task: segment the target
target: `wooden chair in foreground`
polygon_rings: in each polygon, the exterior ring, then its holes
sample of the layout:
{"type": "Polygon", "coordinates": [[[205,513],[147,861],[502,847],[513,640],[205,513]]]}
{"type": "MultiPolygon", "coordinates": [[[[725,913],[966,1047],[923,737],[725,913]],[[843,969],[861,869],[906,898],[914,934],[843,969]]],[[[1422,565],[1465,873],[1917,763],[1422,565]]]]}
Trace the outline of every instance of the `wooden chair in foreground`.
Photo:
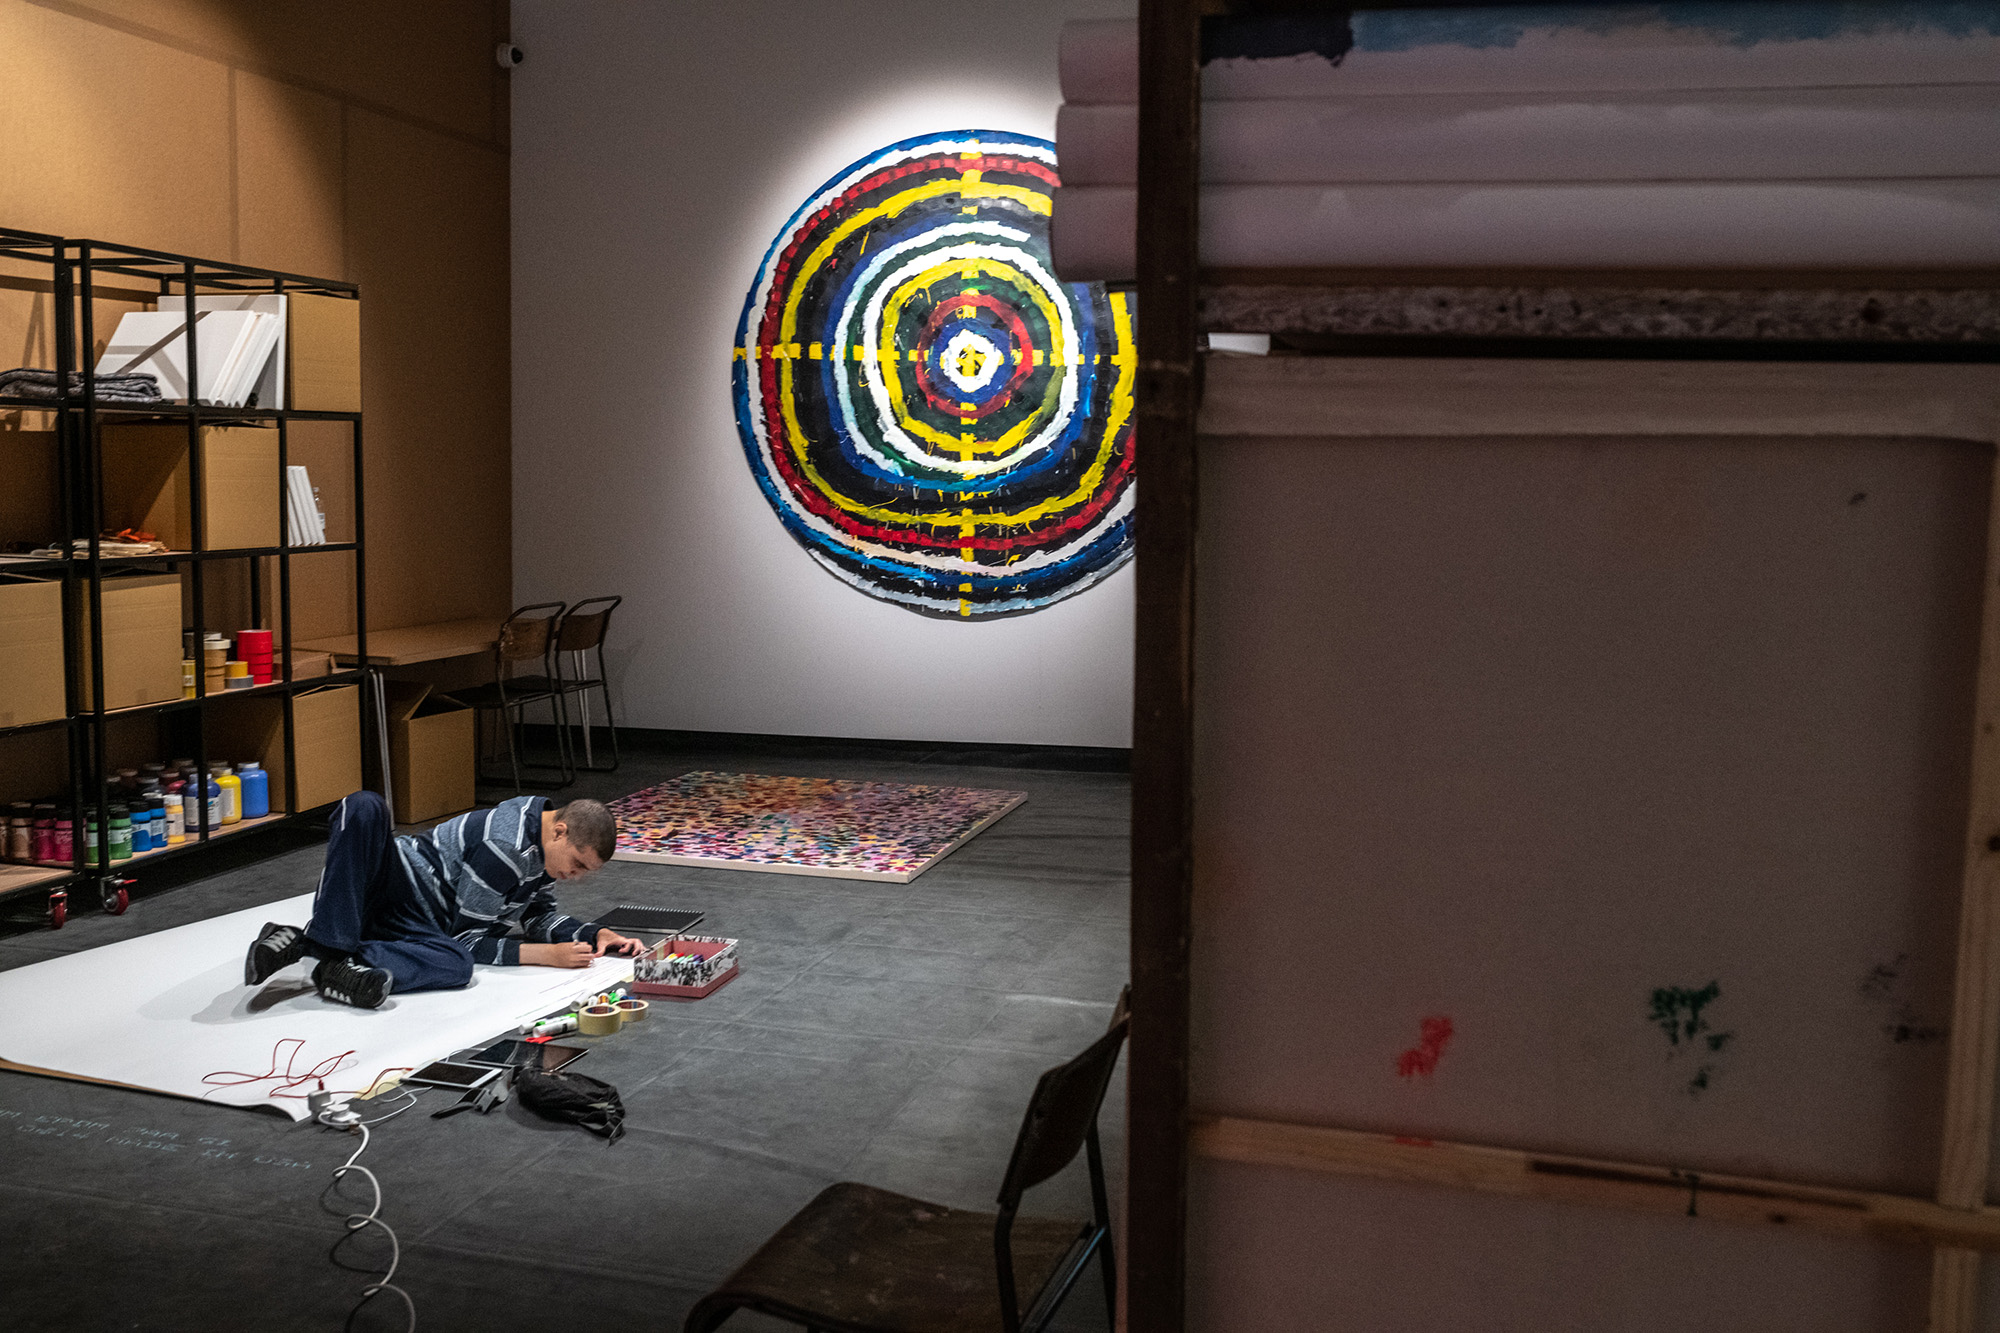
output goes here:
{"type": "Polygon", "coordinates": [[[1095,1255],[1101,1262],[1110,1326],[1116,1328],[1116,1275],[1096,1117],[1128,1029],[1127,1000],[1122,996],[1108,1031],[1083,1053],[1040,1076],[999,1191],[998,1214],[953,1209],[847,1181],[830,1186],[792,1218],[732,1275],[691,1309],[682,1333],[711,1333],[740,1308],[831,1333],[1040,1333],[1095,1255]],[[1022,1194],[1070,1164],[1080,1148],[1086,1150],[1095,1219],[1088,1222],[1016,1217],[1022,1194]]]}

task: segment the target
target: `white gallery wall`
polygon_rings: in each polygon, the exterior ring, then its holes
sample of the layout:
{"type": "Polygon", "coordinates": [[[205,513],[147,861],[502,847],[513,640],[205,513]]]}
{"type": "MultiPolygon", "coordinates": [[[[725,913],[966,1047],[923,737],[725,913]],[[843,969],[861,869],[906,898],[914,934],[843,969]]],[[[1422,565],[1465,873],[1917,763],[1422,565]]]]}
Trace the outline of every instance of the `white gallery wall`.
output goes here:
{"type": "Polygon", "coordinates": [[[932,619],[863,595],[823,571],[783,529],[754,484],[732,418],[730,378],[733,327],[760,259],[781,225],[811,190],[848,163],[900,138],[966,127],[1052,136],[1058,103],[1057,38],[1064,19],[1130,14],[1131,0],[1031,0],[999,9],[893,0],[652,3],[648,0],[513,0],[513,38],[527,58],[512,74],[514,589],[517,603],[622,594],[609,656],[622,724],[751,733],[1098,746],[1129,745],[1133,609],[1131,568],[1045,611],[982,623],[932,619]]]}

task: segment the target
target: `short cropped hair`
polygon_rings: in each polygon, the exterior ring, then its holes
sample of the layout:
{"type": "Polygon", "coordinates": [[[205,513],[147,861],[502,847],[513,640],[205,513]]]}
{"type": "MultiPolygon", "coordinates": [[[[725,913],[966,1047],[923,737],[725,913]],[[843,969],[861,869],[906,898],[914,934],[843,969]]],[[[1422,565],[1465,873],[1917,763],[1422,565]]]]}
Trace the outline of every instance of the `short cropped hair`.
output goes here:
{"type": "Polygon", "coordinates": [[[572,846],[594,850],[601,861],[609,861],[615,849],[617,834],[617,819],[604,804],[592,799],[576,799],[555,811],[556,820],[565,826],[566,839],[572,846]]]}

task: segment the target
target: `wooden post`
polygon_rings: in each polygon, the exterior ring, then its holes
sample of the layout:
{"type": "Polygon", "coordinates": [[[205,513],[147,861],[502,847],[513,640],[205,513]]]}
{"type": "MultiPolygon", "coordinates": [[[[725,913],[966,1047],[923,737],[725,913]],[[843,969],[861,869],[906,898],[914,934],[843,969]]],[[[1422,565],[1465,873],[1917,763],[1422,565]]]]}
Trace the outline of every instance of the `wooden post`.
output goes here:
{"type": "MultiPolygon", "coordinates": [[[[1938,1202],[1951,1208],[1980,1209],[1985,1203],[1991,1152],[1996,1076],[2000,1074],[2000,891],[2000,464],[1996,464],[1987,535],[1977,687],[1972,733],[1970,791],[1938,1202]]],[[[1979,1295],[1979,1257],[1976,1252],[1941,1247],[1934,1256],[1930,1319],[1931,1333],[1974,1333],[1979,1295]]]]}
{"type": "Polygon", "coordinates": [[[1132,1018],[1129,1075],[1127,1326],[1136,1333],[1178,1333],[1184,1323],[1188,1071],[1189,925],[1192,878],[1192,780],[1194,539],[1196,518],[1195,417],[1200,393],[1195,310],[1198,257],[1199,10],[1195,0],[1142,0],[1140,8],[1140,124],[1137,250],[1138,381],[1135,448],[1137,605],[1132,802],[1132,1018]]]}

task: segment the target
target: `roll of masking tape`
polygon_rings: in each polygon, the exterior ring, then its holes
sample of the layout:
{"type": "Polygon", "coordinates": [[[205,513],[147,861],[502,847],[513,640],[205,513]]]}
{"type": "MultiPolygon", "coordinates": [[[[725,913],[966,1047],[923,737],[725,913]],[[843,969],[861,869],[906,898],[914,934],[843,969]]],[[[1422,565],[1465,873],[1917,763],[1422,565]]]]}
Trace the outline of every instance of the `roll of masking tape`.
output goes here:
{"type": "Polygon", "coordinates": [[[622,1016],[616,1007],[609,1005],[592,1005],[578,1012],[579,1033],[585,1036],[601,1036],[615,1034],[621,1026],[622,1016]]]}
{"type": "Polygon", "coordinates": [[[647,1001],[633,998],[618,1000],[614,1007],[620,1013],[623,1022],[636,1022],[646,1018],[649,1006],[647,1001]]]}

